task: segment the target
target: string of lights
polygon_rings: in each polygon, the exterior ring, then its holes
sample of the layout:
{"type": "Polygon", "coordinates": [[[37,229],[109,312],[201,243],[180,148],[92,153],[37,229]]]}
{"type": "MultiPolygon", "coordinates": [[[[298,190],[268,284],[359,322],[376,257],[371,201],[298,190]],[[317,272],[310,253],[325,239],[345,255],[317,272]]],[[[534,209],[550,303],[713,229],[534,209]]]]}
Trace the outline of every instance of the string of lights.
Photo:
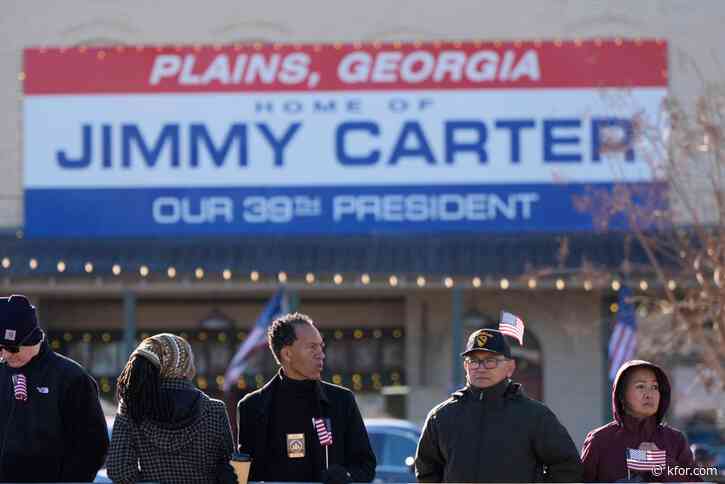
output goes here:
{"type": "MultiPolygon", "coordinates": [[[[198,265],[188,276],[199,281],[215,279],[230,282],[234,280],[239,283],[276,283],[300,286],[336,286],[345,287],[386,286],[403,289],[418,288],[446,288],[451,289],[455,287],[509,290],[510,289],[554,289],[562,291],[568,288],[589,291],[609,288],[616,293],[622,287],[622,283],[614,273],[605,281],[606,275],[598,274],[595,280],[575,274],[567,277],[551,276],[529,277],[522,275],[497,278],[493,276],[480,277],[392,274],[345,274],[341,273],[327,274],[317,274],[309,271],[303,275],[291,275],[284,271],[273,274],[263,274],[255,269],[244,274],[235,273],[230,267],[218,272],[213,272],[198,265]]],[[[116,263],[111,266],[109,276],[118,277],[125,274],[134,274],[143,279],[154,278],[173,280],[181,278],[182,272],[173,265],[154,274],[149,265],[145,264],[124,268],[121,264],[116,263]]],[[[657,282],[646,278],[635,281],[640,291],[646,292],[652,288],[657,289],[657,282]]],[[[89,275],[103,275],[97,268],[93,261],[87,260],[82,267],[82,272],[89,275]]],[[[31,273],[40,269],[38,258],[30,258],[29,260],[15,263],[26,264],[31,273]]],[[[3,257],[0,261],[0,266],[6,273],[12,270],[14,262],[8,257],[3,257]]],[[[54,266],[58,274],[65,274],[69,268],[65,260],[58,260],[54,266]]],[[[673,291],[678,285],[674,280],[669,280],[666,286],[673,291]]]]}

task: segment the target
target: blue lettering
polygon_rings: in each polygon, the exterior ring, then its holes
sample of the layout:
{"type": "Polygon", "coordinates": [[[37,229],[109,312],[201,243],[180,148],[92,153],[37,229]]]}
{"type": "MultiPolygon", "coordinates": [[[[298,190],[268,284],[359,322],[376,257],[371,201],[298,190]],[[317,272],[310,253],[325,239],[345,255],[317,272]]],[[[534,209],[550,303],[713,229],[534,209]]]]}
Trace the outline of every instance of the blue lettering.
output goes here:
{"type": "Polygon", "coordinates": [[[486,125],[480,121],[453,120],[445,123],[445,162],[452,165],[455,161],[455,156],[457,152],[472,152],[478,154],[478,160],[480,164],[486,163],[488,160],[487,154],[484,146],[487,139],[487,130],[486,125]],[[476,132],[477,138],[475,141],[467,142],[457,141],[455,136],[456,130],[472,130],[476,132]]]}
{"type": "Polygon", "coordinates": [[[600,162],[602,153],[620,152],[625,150],[625,161],[635,161],[634,148],[632,144],[634,131],[631,120],[622,118],[594,118],[592,122],[592,161],[596,162],[600,162]],[[602,140],[602,131],[607,128],[618,128],[622,133],[622,137],[616,141],[606,136],[602,140]]]}
{"type": "Polygon", "coordinates": [[[83,148],[81,157],[77,159],[72,159],[67,156],[64,150],[61,150],[57,152],[56,156],[58,164],[63,168],[70,169],[78,169],[87,168],[91,162],[92,141],[91,134],[91,125],[87,124],[82,124],[82,142],[83,148]]]}
{"type": "Polygon", "coordinates": [[[328,100],[326,105],[323,100],[315,100],[313,103],[313,112],[337,112],[337,107],[335,100],[328,100]]]}
{"type": "Polygon", "coordinates": [[[519,120],[513,119],[509,120],[497,121],[494,126],[498,129],[508,129],[510,133],[511,145],[511,163],[520,163],[520,145],[521,141],[520,137],[520,133],[522,129],[535,127],[535,121],[531,119],[521,119],[519,120]]]}
{"type": "Polygon", "coordinates": [[[112,126],[107,124],[102,124],[102,166],[107,169],[112,167],[112,126]]]}
{"type": "Polygon", "coordinates": [[[388,164],[392,165],[397,163],[401,157],[424,158],[428,164],[435,164],[436,162],[428,142],[419,123],[414,121],[409,121],[404,123],[402,130],[397,140],[388,164]],[[413,148],[407,147],[409,137],[413,140],[414,144],[413,148]]]}
{"type": "Polygon", "coordinates": [[[578,145],[580,141],[579,136],[571,136],[567,137],[563,136],[556,137],[554,133],[555,129],[578,128],[582,125],[580,119],[561,119],[559,120],[544,120],[543,124],[544,134],[544,163],[575,163],[582,162],[580,153],[571,153],[567,154],[561,153],[555,153],[556,145],[578,145]]]}
{"type": "Polygon", "coordinates": [[[376,149],[370,151],[368,155],[354,156],[349,154],[346,150],[346,137],[348,133],[358,131],[366,133],[376,137],[381,133],[379,127],[376,123],[367,121],[349,122],[342,123],[337,127],[335,135],[335,148],[337,159],[342,165],[353,166],[364,166],[376,164],[380,158],[380,150],[376,149]]]}
{"type": "Polygon", "coordinates": [[[283,151],[294,135],[298,131],[302,123],[296,122],[291,124],[280,140],[276,138],[269,128],[266,123],[258,123],[256,126],[263,135],[270,146],[273,150],[275,157],[275,166],[283,166],[284,164],[283,151]]]}
{"type": "Polygon", "coordinates": [[[247,134],[246,125],[238,123],[234,123],[229,129],[220,149],[217,149],[205,125],[203,124],[190,124],[190,147],[191,153],[190,160],[190,164],[193,168],[199,166],[199,144],[203,143],[208,153],[217,167],[223,167],[228,153],[234,141],[238,139],[238,162],[239,166],[247,166],[247,134]]]}
{"type": "Polygon", "coordinates": [[[121,129],[122,145],[122,166],[126,168],[130,168],[132,163],[131,152],[132,144],[135,144],[141,153],[143,159],[148,167],[153,168],[156,164],[163,148],[169,141],[171,152],[171,167],[180,167],[179,144],[179,124],[168,124],[163,127],[155,144],[152,149],[149,149],[139,129],[136,125],[122,125],[121,129]]]}

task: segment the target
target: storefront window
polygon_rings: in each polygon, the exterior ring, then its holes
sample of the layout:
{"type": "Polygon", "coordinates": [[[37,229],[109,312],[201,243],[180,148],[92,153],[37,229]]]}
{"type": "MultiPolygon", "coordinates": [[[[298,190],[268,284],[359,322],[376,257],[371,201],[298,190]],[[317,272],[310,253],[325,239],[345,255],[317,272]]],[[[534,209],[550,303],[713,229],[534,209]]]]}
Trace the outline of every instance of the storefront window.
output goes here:
{"type": "Polygon", "coordinates": [[[93,345],[92,350],[93,355],[92,364],[89,368],[93,375],[101,376],[116,377],[122,371],[126,359],[121,357],[122,343],[118,341],[104,344],[93,345]]]}
{"type": "MultiPolygon", "coordinates": [[[[321,332],[326,343],[326,357],[323,378],[353,388],[357,391],[378,391],[386,384],[405,384],[404,371],[405,340],[402,328],[376,328],[344,329],[325,329],[321,332]]],[[[102,393],[108,393],[109,399],[114,390],[115,380],[122,370],[127,358],[122,331],[111,332],[99,330],[69,332],[49,331],[49,339],[54,350],[66,355],[83,365],[97,378],[107,383],[101,386],[102,393]]],[[[196,383],[211,395],[220,396],[224,377],[229,363],[248,334],[223,330],[207,329],[176,331],[172,328],[156,331],[180,334],[189,341],[194,352],[197,377],[196,383]]],[[[248,391],[259,387],[275,374],[279,367],[266,345],[254,350],[248,358],[242,379],[235,386],[238,390],[248,391]]],[[[138,338],[149,336],[148,332],[141,331],[138,338]]]]}

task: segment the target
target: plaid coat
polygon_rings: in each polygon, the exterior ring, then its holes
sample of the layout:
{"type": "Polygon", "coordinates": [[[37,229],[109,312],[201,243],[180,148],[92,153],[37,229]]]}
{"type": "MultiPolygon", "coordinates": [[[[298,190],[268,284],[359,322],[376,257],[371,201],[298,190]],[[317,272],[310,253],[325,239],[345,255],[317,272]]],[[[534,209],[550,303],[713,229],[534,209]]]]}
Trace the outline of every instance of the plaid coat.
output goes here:
{"type": "Polygon", "coordinates": [[[184,397],[194,397],[192,418],[186,418],[180,423],[167,424],[145,420],[136,426],[121,406],[114,423],[107,466],[108,476],[116,483],[132,483],[140,481],[150,481],[163,483],[217,483],[217,474],[226,468],[231,469],[228,463],[233,450],[231,428],[224,403],[219,400],[212,399],[185,380],[166,380],[161,384],[164,390],[188,392],[184,397]]]}

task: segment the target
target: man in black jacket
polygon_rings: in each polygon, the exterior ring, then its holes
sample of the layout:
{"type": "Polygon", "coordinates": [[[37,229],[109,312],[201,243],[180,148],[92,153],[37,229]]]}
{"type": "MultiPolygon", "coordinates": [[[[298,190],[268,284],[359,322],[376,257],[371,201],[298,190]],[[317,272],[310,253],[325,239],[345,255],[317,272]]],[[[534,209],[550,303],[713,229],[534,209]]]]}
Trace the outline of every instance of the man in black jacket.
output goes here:
{"type": "Polygon", "coordinates": [[[553,482],[581,482],[582,469],[577,450],[567,431],[545,405],[524,395],[520,384],[510,381],[515,368],[515,361],[511,359],[510,347],[503,334],[496,330],[483,329],[472,333],[463,354],[467,385],[429,412],[418,446],[415,462],[416,476],[419,482],[536,482],[542,480],[553,482]]]}
{"type": "Polygon", "coordinates": [[[268,344],[281,368],[279,373],[262,388],[245,396],[237,405],[238,444],[239,451],[249,453],[252,458],[249,481],[294,481],[321,482],[329,484],[342,484],[350,482],[370,482],[374,479],[376,462],[362,418],[353,395],[349,390],[320,380],[324,359],[324,343],[312,320],[304,314],[292,313],[273,321],[268,333],[268,344]]]}
{"type": "Polygon", "coordinates": [[[24,296],[15,295],[0,299],[0,358],[3,363],[0,367],[0,482],[91,482],[104,461],[109,443],[104,415],[101,409],[96,383],[79,364],[52,351],[44,339],[44,333],[38,326],[35,308],[24,296]]]}

